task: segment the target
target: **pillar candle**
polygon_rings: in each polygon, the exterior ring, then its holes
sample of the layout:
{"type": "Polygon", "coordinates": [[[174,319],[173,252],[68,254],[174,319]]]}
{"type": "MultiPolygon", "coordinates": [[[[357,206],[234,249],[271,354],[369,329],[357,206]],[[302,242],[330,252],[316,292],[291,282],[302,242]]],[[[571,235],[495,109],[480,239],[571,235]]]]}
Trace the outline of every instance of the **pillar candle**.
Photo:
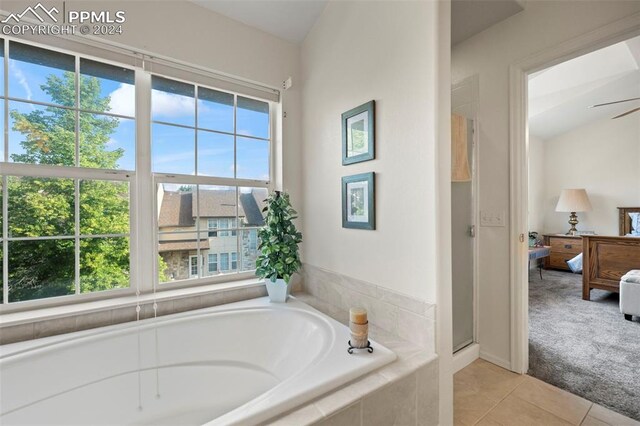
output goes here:
{"type": "Polygon", "coordinates": [[[368,322],[367,313],[366,309],[362,308],[351,308],[350,311],[350,322],[354,323],[355,324],[365,324],[368,322]]]}
{"type": "Polygon", "coordinates": [[[367,347],[368,343],[368,321],[366,309],[360,308],[350,308],[350,319],[351,343],[352,347],[361,348],[367,347]]]}

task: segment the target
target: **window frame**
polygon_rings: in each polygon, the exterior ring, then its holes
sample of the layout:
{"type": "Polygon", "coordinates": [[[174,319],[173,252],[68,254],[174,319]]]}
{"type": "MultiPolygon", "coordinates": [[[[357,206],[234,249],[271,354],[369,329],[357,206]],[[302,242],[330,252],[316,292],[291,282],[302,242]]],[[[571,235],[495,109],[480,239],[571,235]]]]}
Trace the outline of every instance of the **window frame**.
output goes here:
{"type": "MultiPolygon", "coordinates": [[[[133,118],[137,130],[139,124],[137,114],[132,117],[119,114],[82,109],[80,103],[80,85],[81,81],[80,66],[81,60],[85,59],[105,64],[128,69],[134,72],[134,80],[139,70],[129,65],[95,57],[3,35],[0,39],[4,46],[4,56],[2,62],[2,71],[4,75],[4,93],[0,100],[5,108],[3,118],[5,131],[0,140],[4,161],[0,161],[0,179],[2,183],[2,210],[3,224],[0,236],[3,257],[2,280],[2,302],[0,306],[0,313],[32,309],[42,307],[127,296],[135,293],[134,278],[138,275],[136,262],[137,248],[134,243],[137,239],[138,228],[134,226],[135,213],[137,209],[137,170],[88,168],[80,166],[80,139],[79,118],[81,114],[86,113],[131,120],[133,118]],[[8,180],[12,177],[33,177],[73,179],[75,188],[74,236],[9,237],[8,204],[8,180]],[[9,118],[11,101],[38,106],[58,108],[75,112],[75,156],[74,165],[49,165],[9,162],[9,118]],[[9,302],[8,245],[9,241],[43,241],[53,239],[68,239],[74,241],[74,278],[75,294],[70,294],[29,300],[9,302]],[[72,107],[48,102],[37,101],[9,96],[9,77],[10,46],[12,42],[28,45],[58,53],[73,56],[76,94],[75,103],[72,107]],[[129,182],[129,234],[82,235],[80,231],[80,184],[82,180],[129,182]],[[125,288],[118,288],[85,293],[81,292],[79,255],[80,251],[79,242],[83,239],[94,237],[125,237],[129,239],[129,286],[125,288]]],[[[135,150],[134,156],[137,165],[138,139],[136,131],[135,150]]]]}
{"type": "Polygon", "coordinates": [[[218,253],[208,253],[207,260],[207,272],[210,273],[218,273],[218,253]],[[211,258],[214,255],[215,259],[212,263],[211,258]],[[215,267],[212,271],[211,266],[214,263],[215,267]]]}
{"type": "Polygon", "coordinates": [[[196,271],[195,277],[197,277],[200,269],[200,263],[198,260],[200,257],[200,255],[189,255],[189,277],[192,278],[194,277],[193,270],[192,268],[194,267],[193,263],[193,259],[196,259],[196,265],[195,263],[196,271]]]}
{"type": "MultiPolygon", "coordinates": [[[[22,43],[73,56],[76,62],[76,80],[80,80],[79,65],[81,58],[133,70],[135,75],[135,171],[80,168],[79,164],[72,166],[56,166],[16,163],[8,163],[9,101],[21,101],[8,96],[9,79],[5,77],[3,102],[5,131],[1,141],[5,161],[0,162],[0,177],[5,201],[8,191],[6,183],[8,176],[30,176],[68,178],[84,180],[129,181],[129,250],[130,272],[129,287],[0,304],[0,314],[124,297],[133,295],[205,285],[229,283],[255,278],[255,270],[241,271],[242,256],[237,255],[237,272],[159,284],[157,250],[139,250],[149,244],[158,247],[157,200],[155,193],[158,184],[167,183],[199,184],[236,187],[264,188],[270,193],[275,187],[276,176],[281,176],[281,171],[275,168],[282,163],[276,154],[282,147],[282,128],[278,116],[282,109],[279,89],[233,78],[188,64],[157,58],[162,73],[154,72],[143,60],[146,55],[101,43],[97,48],[90,41],[78,40],[64,40],[58,37],[50,37],[51,44],[43,43],[3,34],[0,38],[5,47],[2,73],[8,75],[9,50],[8,46],[10,42],[22,43]],[[152,74],[234,95],[234,138],[246,135],[237,135],[235,118],[238,96],[267,103],[269,107],[269,180],[242,179],[156,173],[152,172],[151,139],[152,114],[151,109],[151,78],[152,74]],[[254,90],[276,93],[276,98],[257,96],[225,87],[227,80],[241,89],[254,90]],[[220,78],[221,87],[202,83],[209,72],[212,80],[220,78]],[[194,76],[193,82],[178,76],[194,76]]],[[[0,236],[6,266],[8,240],[1,237],[8,234],[8,202],[3,202],[3,232],[0,236]]],[[[100,114],[127,119],[132,118],[119,114],[80,110],[80,104],[70,107],[32,101],[36,105],[60,107],[81,112],[100,114]]],[[[242,227],[236,212],[235,236],[237,243],[237,253],[241,253],[241,233],[249,231],[255,227],[242,227]]],[[[3,300],[8,302],[8,265],[3,270],[3,300]]],[[[76,140],[80,137],[76,130],[76,140]]]]}

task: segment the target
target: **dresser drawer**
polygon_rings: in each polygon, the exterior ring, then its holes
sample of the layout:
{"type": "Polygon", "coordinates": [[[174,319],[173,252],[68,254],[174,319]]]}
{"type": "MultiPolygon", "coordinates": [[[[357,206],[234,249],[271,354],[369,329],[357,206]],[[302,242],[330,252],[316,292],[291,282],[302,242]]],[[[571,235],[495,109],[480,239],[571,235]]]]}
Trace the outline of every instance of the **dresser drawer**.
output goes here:
{"type": "Polygon", "coordinates": [[[549,257],[547,262],[545,266],[548,268],[558,269],[569,270],[569,268],[566,261],[571,259],[576,256],[571,253],[554,253],[552,252],[549,257]]]}
{"type": "Polygon", "coordinates": [[[559,237],[553,237],[549,239],[549,244],[551,247],[551,253],[573,253],[576,255],[582,252],[582,240],[580,239],[565,238],[559,237]]]}

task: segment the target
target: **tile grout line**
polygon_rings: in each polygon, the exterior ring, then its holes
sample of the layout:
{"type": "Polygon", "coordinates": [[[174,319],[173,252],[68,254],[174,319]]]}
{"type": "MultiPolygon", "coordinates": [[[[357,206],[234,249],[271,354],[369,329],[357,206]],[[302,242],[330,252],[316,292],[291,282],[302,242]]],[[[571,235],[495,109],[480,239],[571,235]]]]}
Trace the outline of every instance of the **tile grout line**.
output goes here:
{"type": "MultiPolygon", "coordinates": [[[[472,424],[474,425],[478,424],[480,422],[492,411],[503,401],[517,389],[523,382],[524,384],[524,380],[523,380],[517,385],[502,398],[495,404],[483,415],[475,422],[472,424]]],[[[519,375],[522,376],[526,376],[524,375],[519,375]]]]}
{"type": "MultiPolygon", "coordinates": [[[[580,397],[577,395],[573,394],[555,386],[529,375],[524,374],[526,381],[528,377],[529,378],[538,380],[547,385],[555,389],[565,392],[569,393],[569,394],[583,399],[589,403],[589,407],[584,415],[580,421],[576,426],[580,426],[585,420],[594,404],[593,402],[580,397]]],[[[528,401],[516,395],[514,397],[519,399],[532,405],[560,419],[568,423],[572,423],[570,421],[565,419],[561,417],[541,406],[532,401],[528,401]]],[[[513,393],[520,385],[519,385],[511,392],[513,393]]]]}
{"type": "Polygon", "coordinates": [[[593,407],[594,403],[590,401],[590,405],[588,409],[585,414],[581,420],[578,424],[578,425],[582,425],[586,419],[590,412],[593,407]]]}

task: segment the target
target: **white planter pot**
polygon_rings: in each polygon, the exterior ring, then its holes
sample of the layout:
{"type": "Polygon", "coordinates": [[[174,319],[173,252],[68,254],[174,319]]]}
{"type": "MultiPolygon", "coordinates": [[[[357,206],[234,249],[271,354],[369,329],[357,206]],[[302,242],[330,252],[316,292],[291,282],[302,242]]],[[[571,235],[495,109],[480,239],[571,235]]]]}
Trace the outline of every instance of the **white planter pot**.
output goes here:
{"type": "Polygon", "coordinates": [[[283,279],[277,279],[275,283],[268,279],[265,280],[265,281],[268,294],[271,302],[276,303],[285,303],[290,293],[291,286],[286,284],[283,279]]]}

